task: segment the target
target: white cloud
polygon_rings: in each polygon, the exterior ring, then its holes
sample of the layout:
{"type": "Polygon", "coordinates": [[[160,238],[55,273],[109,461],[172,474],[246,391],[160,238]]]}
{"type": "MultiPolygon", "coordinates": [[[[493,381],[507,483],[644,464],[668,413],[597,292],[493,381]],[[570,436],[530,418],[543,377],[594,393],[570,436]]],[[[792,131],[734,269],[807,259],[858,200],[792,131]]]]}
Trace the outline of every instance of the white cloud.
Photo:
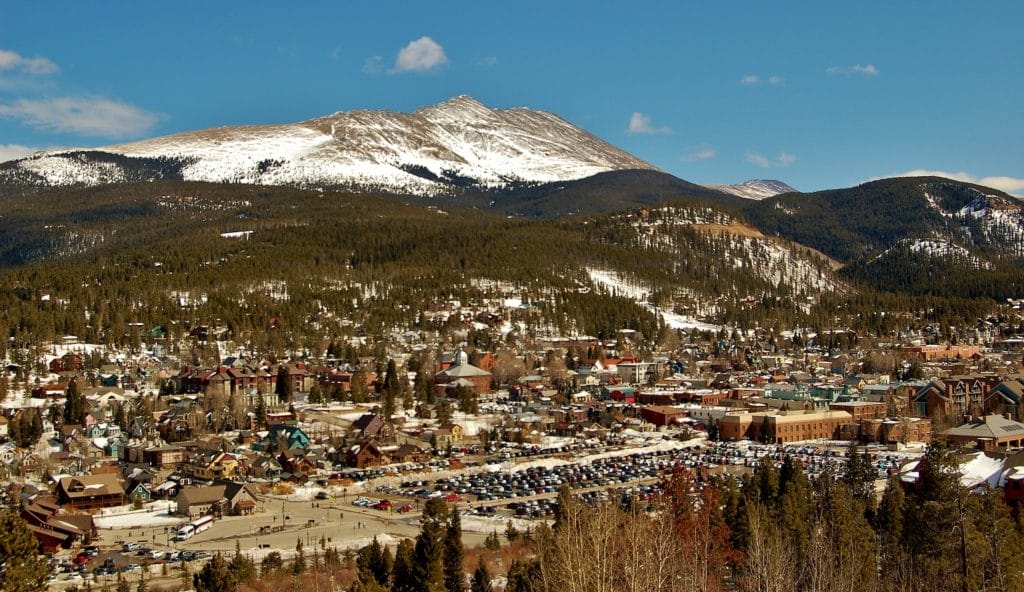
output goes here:
{"type": "Polygon", "coordinates": [[[30,126],[49,132],[70,133],[88,136],[117,137],[137,136],[150,130],[159,120],[160,116],[129,104],[101,97],[61,97],[41,100],[20,99],[11,103],[0,103],[0,116],[17,119],[30,126]]]}
{"type": "Polygon", "coordinates": [[[834,75],[843,75],[858,74],[866,76],[878,76],[881,72],[875,65],[871,64],[864,65],[856,64],[848,67],[832,65],[825,69],[827,74],[834,75]]]}
{"type": "Polygon", "coordinates": [[[25,57],[16,52],[8,50],[0,50],[0,71],[7,70],[17,70],[24,73],[36,75],[46,75],[56,73],[59,69],[55,63],[44,57],[25,57]]]}
{"type": "Polygon", "coordinates": [[[376,74],[382,72],[382,64],[383,58],[380,56],[372,56],[365,59],[362,67],[362,71],[367,74],[376,74]]]}
{"type": "Polygon", "coordinates": [[[335,60],[340,58],[343,54],[343,48],[339,45],[331,49],[328,53],[328,55],[330,58],[335,60]]]}
{"type": "Polygon", "coordinates": [[[758,153],[752,152],[748,152],[746,156],[746,162],[750,163],[762,168],[766,168],[786,167],[796,162],[797,158],[795,155],[785,152],[780,152],[776,158],[772,159],[758,153]]]}
{"type": "Polygon", "coordinates": [[[449,61],[442,46],[428,36],[424,36],[411,42],[399,51],[393,70],[394,73],[409,72],[427,72],[435,70],[449,61]]]}
{"type": "Polygon", "coordinates": [[[672,129],[668,127],[653,127],[651,117],[639,112],[634,112],[631,117],[627,131],[627,134],[634,135],[664,135],[672,133],[672,129]]]}
{"type": "Polygon", "coordinates": [[[716,150],[712,147],[708,145],[701,145],[692,148],[688,153],[680,157],[681,162],[694,162],[706,160],[714,158],[717,156],[716,150]]]}
{"type": "Polygon", "coordinates": [[[6,145],[0,144],[0,163],[18,159],[33,154],[41,149],[14,144],[8,144],[6,145]]]}
{"type": "MultiPolygon", "coordinates": [[[[888,177],[909,177],[936,176],[989,187],[1018,196],[1024,196],[1024,179],[1005,176],[996,176],[980,177],[964,172],[952,172],[918,169],[890,175],[888,177]]],[[[882,177],[871,179],[876,180],[882,177]]]]}
{"type": "Polygon", "coordinates": [[[486,56],[477,61],[477,65],[483,67],[492,67],[498,64],[498,58],[495,56],[486,56]]]}
{"type": "Polygon", "coordinates": [[[767,158],[762,155],[755,153],[749,152],[746,157],[746,162],[753,164],[762,168],[771,168],[771,161],[767,158]]]}
{"type": "Polygon", "coordinates": [[[761,76],[753,74],[744,75],[740,80],[740,84],[749,86],[758,85],[763,83],[775,86],[782,85],[786,80],[782,77],[777,75],[773,75],[763,78],[761,76]]]}

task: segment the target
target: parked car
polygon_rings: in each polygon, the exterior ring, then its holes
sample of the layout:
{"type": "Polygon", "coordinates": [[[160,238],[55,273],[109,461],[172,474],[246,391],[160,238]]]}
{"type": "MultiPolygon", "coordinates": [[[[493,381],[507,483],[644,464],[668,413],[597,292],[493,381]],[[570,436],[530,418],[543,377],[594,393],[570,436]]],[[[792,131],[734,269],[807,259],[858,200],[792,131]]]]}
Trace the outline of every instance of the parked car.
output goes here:
{"type": "Polygon", "coordinates": [[[397,512],[403,514],[409,512],[413,510],[413,506],[409,504],[404,504],[397,509],[397,512]]]}
{"type": "Polygon", "coordinates": [[[389,510],[393,507],[393,503],[386,499],[384,499],[374,504],[373,508],[380,510],[389,510]]]}

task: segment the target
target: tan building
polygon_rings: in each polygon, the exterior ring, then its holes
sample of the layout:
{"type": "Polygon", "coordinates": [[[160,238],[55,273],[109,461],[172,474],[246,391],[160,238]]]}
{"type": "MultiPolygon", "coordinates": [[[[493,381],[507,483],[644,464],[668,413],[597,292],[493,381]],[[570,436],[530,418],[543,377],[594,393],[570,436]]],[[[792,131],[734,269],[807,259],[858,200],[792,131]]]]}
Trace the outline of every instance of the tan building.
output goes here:
{"type": "Polygon", "coordinates": [[[986,415],[959,426],[947,430],[941,433],[950,441],[962,445],[973,445],[982,450],[992,450],[1005,447],[1019,447],[1024,445],[1024,424],[1004,417],[1000,415],[986,415]]]}
{"type": "Polygon", "coordinates": [[[718,420],[719,436],[722,440],[734,440],[747,439],[782,444],[809,440],[838,438],[840,426],[855,424],[853,417],[846,411],[825,411],[821,412],[784,412],[776,414],[764,412],[752,413],[727,414],[718,420]]]}
{"type": "Polygon", "coordinates": [[[897,419],[863,418],[858,420],[857,437],[862,441],[868,443],[893,444],[916,442],[922,442],[927,443],[931,441],[932,429],[930,420],[922,418],[901,417],[897,419]]]}

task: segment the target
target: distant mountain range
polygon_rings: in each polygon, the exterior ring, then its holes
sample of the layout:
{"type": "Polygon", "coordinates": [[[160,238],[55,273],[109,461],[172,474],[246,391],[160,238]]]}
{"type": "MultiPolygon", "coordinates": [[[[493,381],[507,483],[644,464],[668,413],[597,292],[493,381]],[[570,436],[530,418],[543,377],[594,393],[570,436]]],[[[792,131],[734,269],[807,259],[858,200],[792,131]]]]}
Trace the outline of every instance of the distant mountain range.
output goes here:
{"type": "MultiPolygon", "coordinates": [[[[126,184],[158,182],[168,196],[175,185],[198,187],[214,201],[270,186],[348,196],[375,194],[421,206],[444,208],[466,207],[519,218],[587,218],[603,213],[671,210],[631,221],[663,220],[639,237],[616,227],[605,240],[627,242],[644,254],[671,243],[673,251],[659,254],[672,262],[688,257],[689,249],[718,253],[733,275],[747,271],[767,283],[810,282],[819,289],[844,291],[864,285],[886,291],[996,297],[1024,297],[1024,209],[1018,199],[993,189],[937,177],[883,179],[846,189],[801,193],[779,180],[752,180],[740,184],[701,186],[672,176],[552,114],[528,109],[493,110],[464,95],[411,113],[360,111],[334,114],[296,124],[215,128],[88,150],[51,151],[0,165],[0,213],[7,229],[0,229],[0,258],[11,265],[118,245],[113,236],[131,236],[130,245],[146,245],[146,217],[162,210],[151,193],[126,184]],[[103,206],[90,188],[109,186],[103,206]],[[720,219],[714,223],[680,224],[679,211],[689,220],[720,219]],[[140,235],[124,234],[137,214],[140,235]],[[124,202],[119,185],[131,186],[134,197],[124,202]],[[85,216],[96,225],[87,231],[80,221],[68,216],[85,216]],[[777,271],[778,261],[789,261],[790,271],[777,271]],[[123,218],[125,229],[111,230],[110,225],[123,218]],[[695,239],[694,229],[715,239],[695,239]],[[670,240],[660,233],[667,230],[676,233],[670,240]]],[[[207,207],[200,198],[180,195],[176,199],[200,209],[207,207]]],[[[800,285],[790,293],[814,289],[800,285]]],[[[273,195],[300,195],[283,190],[273,195]]]]}

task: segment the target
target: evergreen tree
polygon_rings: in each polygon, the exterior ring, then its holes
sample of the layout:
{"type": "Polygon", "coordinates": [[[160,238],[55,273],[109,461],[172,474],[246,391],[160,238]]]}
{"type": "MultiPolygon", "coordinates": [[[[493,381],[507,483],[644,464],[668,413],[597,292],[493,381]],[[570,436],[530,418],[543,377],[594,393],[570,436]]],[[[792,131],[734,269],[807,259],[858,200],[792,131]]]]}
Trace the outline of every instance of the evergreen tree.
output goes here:
{"type": "Polygon", "coordinates": [[[375,535],[370,544],[360,549],[357,555],[357,568],[361,574],[366,573],[382,586],[386,586],[390,578],[393,566],[393,562],[389,550],[379,542],[375,535]]]}
{"type": "Polygon", "coordinates": [[[446,531],[445,524],[447,509],[445,502],[434,497],[426,502],[421,520],[421,530],[416,539],[413,556],[414,573],[417,589],[424,592],[446,592],[444,564],[445,538],[446,531]]]}
{"type": "Polygon", "coordinates": [[[851,447],[847,454],[846,462],[842,475],[842,480],[848,487],[853,495],[863,503],[868,504],[873,500],[874,484],[876,474],[867,452],[858,452],[856,447],[851,447]]]}
{"type": "Polygon", "coordinates": [[[889,479],[875,515],[875,527],[883,548],[899,544],[903,538],[904,516],[906,509],[906,498],[899,478],[895,476],[889,479]]]}
{"type": "Polygon", "coordinates": [[[367,377],[365,372],[360,368],[355,371],[351,377],[350,388],[349,394],[353,403],[360,404],[366,402],[368,396],[367,377]]]}
{"type": "Polygon", "coordinates": [[[14,508],[0,512],[0,573],[2,580],[0,587],[4,592],[38,592],[46,588],[47,566],[45,561],[39,554],[39,544],[25,522],[14,508]]]}
{"type": "Polygon", "coordinates": [[[491,576],[485,562],[481,559],[476,570],[474,571],[471,583],[470,592],[492,592],[491,580],[491,576]]]}
{"type": "Polygon", "coordinates": [[[263,395],[261,393],[258,397],[255,412],[255,420],[257,428],[260,429],[267,427],[267,410],[263,395]]]}
{"type": "Polygon", "coordinates": [[[393,416],[396,410],[396,398],[401,395],[401,384],[395,362],[392,358],[387,362],[387,367],[381,391],[382,399],[382,413],[388,421],[393,416]]]}
{"type": "Polygon", "coordinates": [[[416,569],[414,563],[414,543],[409,539],[402,539],[399,543],[396,551],[392,573],[392,585],[391,587],[393,592],[418,592],[419,590],[416,578],[416,569]]]}
{"type": "Polygon", "coordinates": [[[286,403],[292,401],[292,392],[293,388],[290,377],[289,369],[287,364],[281,363],[278,367],[276,379],[275,392],[279,397],[279,401],[286,403]]]}
{"type": "Polygon", "coordinates": [[[509,568],[505,592],[540,592],[544,590],[541,566],[539,560],[532,560],[520,561],[514,559],[509,568]]]}
{"type": "Polygon", "coordinates": [[[279,551],[273,551],[265,556],[261,562],[261,575],[265,577],[276,571],[281,571],[284,566],[283,559],[279,551]]]}
{"type": "Polygon", "coordinates": [[[65,394],[65,400],[63,416],[63,420],[65,424],[84,424],[84,419],[88,412],[88,405],[84,395],[80,392],[76,378],[72,378],[67,387],[65,394]]]}
{"type": "Polygon", "coordinates": [[[462,534],[460,514],[457,508],[452,508],[449,514],[449,519],[445,535],[444,546],[444,579],[447,592],[465,592],[464,550],[462,540],[462,534]]]}
{"type": "Polygon", "coordinates": [[[236,539],[236,547],[234,555],[229,563],[229,569],[237,582],[247,582],[256,578],[256,569],[255,564],[252,559],[247,556],[242,554],[240,548],[240,544],[236,539]]]}
{"type": "Polygon", "coordinates": [[[303,544],[301,538],[298,538],[296,546],[296,554],[292,561],[290,569],[292,575],[297,576],[303,574],[306,570],[306,564],[303,544]]]}
{"type": "Polygon", "coordinates": [[[224,559],[222,555],[218,552],[214,556],[200,571],[193,576],[193,586],[197,592],[234,592],[236,588],[237,583],[228,567],[228,563],[224,559]]]}

